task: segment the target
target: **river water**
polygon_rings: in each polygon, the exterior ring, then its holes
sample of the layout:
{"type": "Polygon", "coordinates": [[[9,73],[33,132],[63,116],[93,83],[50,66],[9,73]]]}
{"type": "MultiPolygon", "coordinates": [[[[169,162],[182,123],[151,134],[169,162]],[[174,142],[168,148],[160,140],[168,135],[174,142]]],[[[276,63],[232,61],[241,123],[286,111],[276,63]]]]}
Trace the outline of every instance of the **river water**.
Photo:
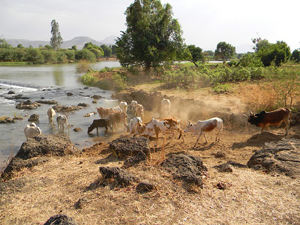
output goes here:
{"type": "MultiPolygon", "coordinates": [[[[81,149],[92,145],[96,142],[104,139],[104,130],[99,130],[98,136],[95,129],[91,134],[87,134],[87,129],[94,119],[99,119],[99,115],[94,115],[90,117],[84,117],[84,115],[90,112],[96,111],[96,107],[112,107],[118,105],[117,101],[111,99],[112,92],[92,87],[85,87],[78,79],[82,74],[76,74],[76,64],[66,64],[62,65],[50,65],[28,66],[0,67],[0,117],[5,116],[14,117],[14,115],[23,116],[24,120],[18,120],[14,123],[0,124],[0,172],[5,166],[10,155],[15,155],[24,141],[26,141],[24,133],[24,129],[28,123],[28,116],[35,114],[39,114],[39,119],[36,123],[41,129],[43,134],[49,134],[58,132],[57,127],[48,124],[47,109],[53,106],[44,104],[36,109],[32,110],[22,110],[16,109],[16,105],[23,100],[9,99],[15,95],[20,94],[24,97],[28,97],[32,102],[40,99],[49,100],[53,99],[57,101],[59,105],[74,106],[80,103],[86,103],[90,105],[89,107],[70,113],[68,120],[70,126],[70,132],[65,131],[76,146],[81,149]],[[100,95],[102,98],[95,104],[92,103],[93,99],[90,97],[94,95],[100,95]],[[76,127],[82,128],[82,132],[76,132],[72,130],[76,127]],[[16,94],[7,94],[11,90],[16,94]],[[68,97],[67,93],[73,93],[68,97]]],[[[121,67],[118,61],[104,61],[91,65],[93,69],[99,70],[106,67],[121,67]]]]}

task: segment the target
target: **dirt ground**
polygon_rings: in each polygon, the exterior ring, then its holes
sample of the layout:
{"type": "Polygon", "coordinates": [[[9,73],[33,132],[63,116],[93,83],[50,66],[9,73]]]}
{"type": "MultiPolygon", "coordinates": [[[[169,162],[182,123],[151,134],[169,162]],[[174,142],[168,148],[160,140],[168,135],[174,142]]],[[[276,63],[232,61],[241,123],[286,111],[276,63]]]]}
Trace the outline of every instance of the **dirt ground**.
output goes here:
{"type": "MultiPolygon", "coordinates": [[[[47,163],[29,169],[25,169],[17,173],[14,179],[1,188],[0,213],[1,224],[43,224],[52,216],[60,213],[70,216],[79,224],[300,224],[300,181],[280,174],[234,167],[231,173],[219,172],[213,167],[230,161],[238,162],[245,165],[255,151],[261,149],[265,142],[277,141],[283,138],[284,128],[271,127],[271,134],[267,132],[261,134],[259,128],[249,126],[245,122],[245,126],[237,127],[225,126],[222,132],[220,142],[215,142],[215,132],[208,133],[208,143],[204,144],[204,137],[200,138],[198,145],[194,148],[197,137],[190,133],[184,134],[185,142],[181,139],[159,138],[157,151],[152,153],[152,159],[129,168],[129,172],[156,186],[157,190],[144,194],[140,194],[135,191],[137,183],[125,188],[118,188],[100,187],[96,185],[102,179],[99,170],[99,166],[122,166],[124,161],[109,156],[108,146],[110,141],[119,136],[125,136],[129,134],[120,130],[107,140],[85,150],[81,156],[53,157],[47,163]],[[188,186],[181,182],[173,179],[171,175],[158,164],[171,153],[183,152],[201,157],[208,171],[203,177],[204,187],[188,186]],[[220,152],[225,157],[216,157],[220,152]]],[[[183,95],[173,90],[172,95],[179,95],[183,98],[204,99],[209,104],[226,108],[232,112],[247,113],[247,104],[242,97],[227,95],[212,95],[208,93],[187,93],[183,95]]],[[[297,137],[300,131],[299,126],[292,126],[288,137],[297,137]]],[[[156,112],[146,112],[146,121],[156,112]]],[[[155,150],[156,140],[152,140],[149,145],[155,150]]],[[[182,120],[182,127],[186,126],[186,121],[182,120]]],[[[170,95],[171,93],[167,91],[163,94],[170,95]]]]}

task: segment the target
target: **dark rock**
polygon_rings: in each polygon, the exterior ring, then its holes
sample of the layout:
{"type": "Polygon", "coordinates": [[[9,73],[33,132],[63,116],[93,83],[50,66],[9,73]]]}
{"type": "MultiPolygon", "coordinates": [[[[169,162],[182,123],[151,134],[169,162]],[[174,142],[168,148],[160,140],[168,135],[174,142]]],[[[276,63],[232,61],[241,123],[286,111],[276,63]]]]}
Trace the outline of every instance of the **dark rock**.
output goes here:
{"type": "Polygon", "coordinates": [[[95,99],[93,100],[98,100],[102,98],[100,95],[93,95],[91,98],[95,99]]]}
{"type": "Polygon", "coordinates": [[[139,152],[138,152],[136,156],[131,157],[125,160],[124,165],[123,164],[122,168],[127,168],[132,167],[132,166],[137,164],[142,161],[145,161],[147,159],[147,155],[143,152],[141,151],[139,152]]]}
{"type": "Polygon", "coordinates": [[[215,158],[225,158],[225,156],[226,156],[224,152],[222,152],[218,151],[215,155],[215,158]]]}
{"type": "Polygon", "coordinates": [[[29,117],[28,121],[31,122],[38,121],[39,119],[39,115],[37,114],[33,114],[29,117]]]}
{"type": "Polygon", "coordinates": [[[82,198],[81,198],[74,204],[74,208],[77,209],[82,209],[87,202],[88,201],[82,198]]]}
{"type": "Polygon", "coordinates": [[[263,170],[269,172],[275,172],[282,173],[293,178],[300,178],[300,139],[284,139],[278,142],[272,142],[268,143],[260,150],[255,153],[250,159],[247,163],[248,167],[257,170],[263,170]]]}
{"type": "Polygon", "coordinates": [[[131,156],[135,156],[140,152],[142,152],[148,156],[150,151],[149,146],[149,139],[144,137],[132,137],[128,138],[119,138],[111,142],[109,146],[110,149],[113,153],[115,155],[119,158],[126,158],[131,156]]]}
{"type": "Polygon", "coordinates": [[[164,160],[161,164],[167,171],[171,172],[174,178],[182,180],[187,183],[193,183],[201,187],[203,186],[203,185],[202,179],[203,171],[207,171],[207,169],[203,164],[202,160],[198,157],[193,156],[188,154],[172,154],[168,159],[164,160]]]}
{"type": "Polygon", "coordinates": [[[15,94],[15,92],[10,90],[8,93],[9,94],[15,94]]]}
{"type": "Polygon", "coordinates": [[[152,191],[157,189],[155,185],[149,183],[143,182],[142,182],[138,184],[136,188],[136,191],[139,193],[144,193],[152,191]]]}
{"type": "Polygon", "coordinates": [[[83,130],[81,128],[77,127],[78,128],[74,128],[73,131],[76,132],[81,132],[83,130]]]}
{"type": "Polygon", "coordinates": [[[77,225],[77,224],[73,218],[67,216],[62,214],[58,214],[58,215],[53,216],[46,221],[47,222],[43,224],[45,225],[77,225]]]}
{"type": "Polygon", "coordinates": [[[215,168],[220,172],[233,172],[233,168],[232,167],[229,163],[225,163],[217,166],[212,167],[215,168]]]}
{"type": "Polygon", "coordinates": [[[74,94],[70,92],[67,92],[67,96],[73,96],[74,94]]]}
{"type": "Polygon", "coordinates": [[[36,137],[30,139],[23,143],[20,149],[14,158],[10,162],[4,171],[1,175],[2,178],[6,180],[12,178],[13,172],[16,170],[20,170],[21,168],[34,166],[47,160],[46,156],[63,156],[71,154],[79,154],[81,151],[73,144],[71,142],[68,136],[64,134],[57,134],[43,135],[43,134],[36,137]]]}
{"type": "Polygon", "coordinates": [[[28,100],[24,102],[23,101],[19,103],[16,107],[18,109],[35,109],[42,104],[39,103],[30,101],[31,100],[28,100]]]}
{"type": "Polygon", "coordinates": [[[54,105],[58,103],[56,100],[37,100],[36,102],[43,104],[45,104],[54,105]]]}
{"type": "Polygon", "coordinates": [[[52,107],[56,112],[71,112],[77,110],[79,110],[83,108],[82,106],[66,106],[56,105],[52,107]]]}
{"type": "Polygon", "coordinates": [[[4,117],[0,117],[0,123],[15,123],[15,120],[13,118],[6,116],[2,116],[4,117]]]}
{"type": "Polygon", "coordinates": [[[90,105],[86,103],[79,103],[78,106],[87,107],[91,106],[90,105]]]}
{"type": "Polygon", "coordinates": [[[105,180],[108,179],[114,179],[117,183],[117,185],[119,185],[123,187],[130,185],[132,181],[138,181],[138,178],[135,177],[130,174],[125,170],[121,169],[118,167],[100,167],[99,170],[105,180]]]}

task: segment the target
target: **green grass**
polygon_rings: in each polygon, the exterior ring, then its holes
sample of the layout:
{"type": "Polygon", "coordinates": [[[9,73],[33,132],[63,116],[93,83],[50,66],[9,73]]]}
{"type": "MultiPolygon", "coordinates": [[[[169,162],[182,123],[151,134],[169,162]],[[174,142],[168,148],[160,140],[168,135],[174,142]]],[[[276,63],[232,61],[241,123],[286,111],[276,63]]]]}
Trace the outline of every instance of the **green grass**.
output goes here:
{"type": "Polygon", "coordinates": [[[0,62],[0,66],[19,66],[30,65],[33,63],[27,62],[0,62]]]}

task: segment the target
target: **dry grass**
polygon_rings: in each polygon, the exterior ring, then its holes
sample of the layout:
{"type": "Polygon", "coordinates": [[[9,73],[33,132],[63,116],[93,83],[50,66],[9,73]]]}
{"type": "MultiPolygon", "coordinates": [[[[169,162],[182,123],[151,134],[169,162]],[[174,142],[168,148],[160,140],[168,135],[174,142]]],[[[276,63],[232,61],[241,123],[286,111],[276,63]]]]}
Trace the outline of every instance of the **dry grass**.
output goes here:
{"type": "MultiPolygon", "coordinates": [[[[49,161],[44,164],[17,172],[13,181],[9,183],[1,194],[0,203],[0,224],[42,224],[55,214],[62,213],[74,218],[78,224],[238,224],[300,224],[300,180],[276,174],[267,174],[261,171],[254,171],[250,169],[234,168],[233,173],[221,173],[212,167],[231,160],[245,165],[255,151],[261,149],[266,139],[262,138],[253,143],[247,142],[251,137],[260,132],[260,128],[244,126],[235,128],[225,126],[220,142],[213,143],[215,136],[213,132],[207,135],[209,143],[204,144],[204,137],[200,138],[198,145],[193,149],[197,136],[190,134],[185,135],[185,142],[176,139],[172,140],[160,138],[156,150],[151,152],[151,157],[148,161],[127,169],[130,173],[156,186],[157,190],[149,193],[140,194],[135,191],[137,183],[125,188],[118,188],[102,187],[98,185],[102,178],[99,171],[99,166],[122,166],[124,162],[114,158],[107,158],[109,152],[105,151],[109,145],[105,142],[87,150],[81,157],[70,156],[66,157],[51,157],[49,161]],[[173,177],[158,164],[170,153],[185,152],[202,158],[208,172],[204,177],[204,185],[203,189],[185,184],[172,178],[173,177]],[[215,154],[220,151],[225,154],[225,158],[215,158],[215,154]],[[224,188],[219,190],[220,185],[224,188]]],[[[224,98],[223,104],[231,110],[238,110],[239,106],[233,104],[240,102],[244,107],[246,97],[251,91],[246,88],[234,91],[236,95],[230,94],[226,100],[224,96],[214,95],[203,99],[209,99],[213,105],[224,98]]],[[[271,128],[271,133],[283,134],[283,128],[271,128]]],[[[299,134],[300,127],[292,127],[290,135],[299,134]]],[[[150,148],[155,149],[156,140],[150,142],[150,148]]],[[[192,97],[192,93],[187,93],[186,97],[192,97]]]]}

